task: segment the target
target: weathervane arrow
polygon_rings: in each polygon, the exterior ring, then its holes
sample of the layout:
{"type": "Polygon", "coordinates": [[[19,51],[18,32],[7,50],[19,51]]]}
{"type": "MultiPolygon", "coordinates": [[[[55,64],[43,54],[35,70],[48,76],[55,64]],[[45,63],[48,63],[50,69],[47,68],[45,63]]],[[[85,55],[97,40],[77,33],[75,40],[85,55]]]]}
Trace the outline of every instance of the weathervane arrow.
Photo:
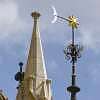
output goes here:
{"type": "Polygon", "coordinates": [[[54,23],[58,20],[56,19],[59,18],[68,22],[69,26],[73,28],[71,29],[75,29],[76,28],[77,29],[79,24],[77,20],[77,17],[73,16],[74,15],[67,17],[69,18],[65,18],[61,16],[59,16],[57,12],[55,7],[53,6],[52,6],[54,18],[52,21],[52,23],[54,23]]]}

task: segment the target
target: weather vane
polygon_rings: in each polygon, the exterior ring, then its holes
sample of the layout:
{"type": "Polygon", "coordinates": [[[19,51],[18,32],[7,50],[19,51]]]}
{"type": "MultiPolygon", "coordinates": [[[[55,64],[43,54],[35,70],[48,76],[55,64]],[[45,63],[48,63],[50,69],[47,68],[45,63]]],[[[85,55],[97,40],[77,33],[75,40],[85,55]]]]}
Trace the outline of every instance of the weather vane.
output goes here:
{"type": "Polygon", "coordinates": [[[81,57],[81,52],[83,49],[83,47],[77,44],[76,45],[74,40],[75,38],[74,34],[75,36],[74,32],[76,28],[77,29],[79,24],[77,20],[77,16],[76,18],[74,15],[67,17],[69,18],[65,18],[63,17],[58,15],[54,6],[52,6],[52,8],[54,12],[53,16],[54,14],[54,18],[52,22],[53,23],[54,23],[58,20],[56,19],[59,18],[68,22],[68,24],[72,29],[72,41],[66,48],[65,46],[64,51],[65,57],[68,61],[69,59],[72,64],[72,80],[71,87],[70,85],[67,89],[67,91],[71,93],[71,100],[76,100],[76,93],[80,91],[80,89],[77,85],[76,87],[76,69],[74,68],[76,68],[75,64],[77,61],[77,59],[81,57]]]}

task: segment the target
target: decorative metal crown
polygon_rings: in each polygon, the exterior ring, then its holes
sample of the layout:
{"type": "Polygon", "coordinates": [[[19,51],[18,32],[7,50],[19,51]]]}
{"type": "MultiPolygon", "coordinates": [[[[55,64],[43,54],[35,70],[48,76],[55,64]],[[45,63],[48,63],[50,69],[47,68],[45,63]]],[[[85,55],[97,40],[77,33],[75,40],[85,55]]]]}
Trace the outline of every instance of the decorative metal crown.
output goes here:
{"type": "Polygon", "coordinates": [[[68,45],[68,46],[64,48],[65,59],[70,60],[71,60],[72,63],[72,61],[76,62],[79,57],[80,59],[81,55],[81,51],[83,51],[83,46],[77,44],[75,45],[72,44],[68,45]]]}

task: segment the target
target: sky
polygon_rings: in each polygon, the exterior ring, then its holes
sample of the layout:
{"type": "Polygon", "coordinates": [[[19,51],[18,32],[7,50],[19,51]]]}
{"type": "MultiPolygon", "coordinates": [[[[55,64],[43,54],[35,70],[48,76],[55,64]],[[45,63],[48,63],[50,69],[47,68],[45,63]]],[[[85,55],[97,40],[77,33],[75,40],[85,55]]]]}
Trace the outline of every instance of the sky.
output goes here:
{"type": "Polygon", "coordinates": [[[82,52],[82,57],[78,60],[77,65],[77,84],[81,89],[80,93],[77,94],[77,99],[80,100],[96,100],[99,98],[100,82],[100,60],[99,62],[100,56],[100,30],[99,26],[100,22],[100,15],[99,11],[100,7],[100,1],[98,0],[44,0],[0,0],[0,89],[2,89],[7,96],[8,96],[9,100],[15,100],[17,91],[16,88],[18,86],[18,82],[14,81],[14,76],[19,69],[18,63],[21,61],[24,63],[24,68],[27,61],[27,57],[32,33],[33,23],[32,17],[30,16],[32,11],[37,11],[41,13],[40,22],[40,30],[43,47],[44,54],[48,78],[52,80],[52,84],[51,88],[52,88],[53,99],[56,100],[70,100],[70,95],[66,90],[66,88],[70,85],[71,81],[71,66],[70,62],[65,60],[63,52],[64,47],[69,46],[67,45],[71,43],[71,29],[65,21],[57,20],[57,22],[53,24],[51,22],[53,19],[53,12],[52,7],[53,5],[56,9],[59,15],[64,17],[66,18],[71,15],[73,15],[77,16],[80,24],[77,30],[75,30],[75,38],[76,44],[79,44],[84,46],[84,50],[82,52]]]}

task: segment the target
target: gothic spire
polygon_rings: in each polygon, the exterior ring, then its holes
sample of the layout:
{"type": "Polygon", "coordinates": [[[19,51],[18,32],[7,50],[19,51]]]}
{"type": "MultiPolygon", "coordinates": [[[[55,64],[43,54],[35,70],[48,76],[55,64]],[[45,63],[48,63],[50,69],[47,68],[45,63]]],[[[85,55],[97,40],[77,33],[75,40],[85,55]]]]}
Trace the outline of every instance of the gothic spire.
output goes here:
{"type": "Polygon", "coordinates": [[[42,48],[41,40],[40,35],[39,28],[38,23],[39,25],[39,20],[40,14],[37,12],[32,12],[32,14],[31,15],[34,21],[34,24],[33,29],[31,42],[29,52],[26,66],[24,74],[24,78],[23,83],[22,81],[23,89],[21,90],[21,88],[20,87],[22,87],[22,86],[21,86],[20,85],[18,93],[17,98],[17,100],[43,100],[47,99],[45,100],[51,100],[52,96],[51,95],[51,90],[50,85],[51,81],[47,79],[47,75],[45,66],[43,53],[42,48]],[[25,91],[22,93],[21,91],[25,91]]]}
{"type": "Polygon", "coordinates": [[[32,85],[35,90],[36,86],[37,85],[39,80],[43,79],[47,79],[47,75],[45,67],[44,59],[43,54],[41,41],[39,29],[39,25],[37,24],[39,24],[39,20],[40,14],[36,12],[34,12],[31,14],[33,19],[34,19],[34,24],[32,36],[30,48],[27,62],[25,74],[25,79],[29,78],[27,79],[31,78],[35,79],[33,84],[35,85],[32,85]]]}

